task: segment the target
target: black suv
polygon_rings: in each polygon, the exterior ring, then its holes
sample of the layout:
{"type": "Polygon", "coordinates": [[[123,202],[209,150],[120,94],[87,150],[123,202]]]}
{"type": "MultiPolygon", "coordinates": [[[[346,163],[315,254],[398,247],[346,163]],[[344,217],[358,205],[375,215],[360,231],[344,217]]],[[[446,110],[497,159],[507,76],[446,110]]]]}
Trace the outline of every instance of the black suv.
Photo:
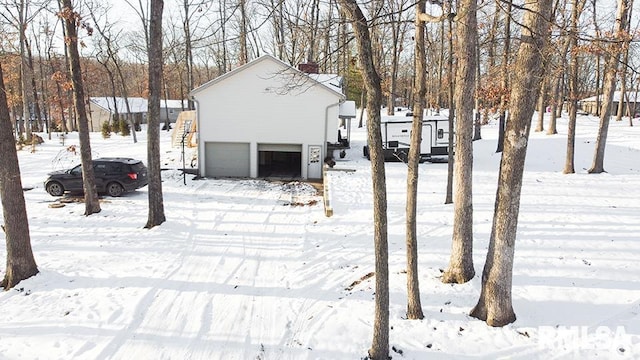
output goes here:
{"type": "MultiPolygon", "coordinates": [[[[121,195],[126,191],[132,191],[147,185],[147,168],[141,161],[129,158],[101,158],[92,160],[95,177],[96,188],[99,193],[105,193],[110,196],[116,197],[121,195]]],[[[53,196],[62,196],[65,191],[72,192],[82,192],[83,188],[82,169],[80,164],[70,169],[52,172],[44,183],[45,188],[48,193],[53,196]]]]}

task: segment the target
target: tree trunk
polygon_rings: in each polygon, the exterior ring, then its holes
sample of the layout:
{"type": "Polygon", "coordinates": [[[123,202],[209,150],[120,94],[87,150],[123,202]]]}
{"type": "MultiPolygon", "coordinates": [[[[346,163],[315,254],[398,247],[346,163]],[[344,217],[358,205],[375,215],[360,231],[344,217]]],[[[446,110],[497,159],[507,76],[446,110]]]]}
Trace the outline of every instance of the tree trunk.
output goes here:
{"type": "Polygon", "coordinates": [[[31,95],[33,100],[34,118],[36,125],[36,130],[41,132],[43,128],[42,119],[42,114],[38,94],[38,88],[37,88],[35,72],[31,47],[27,39],[25,37],[25,47],[27,54],[27,62],[30,78],[30,85],[31,95]]]}
{"type": "MultiPolygon", "coordinates": [[[[605,68],[606,70],[604,82],[603,97],[603,101],[600,113],[600,122],[593,161],[588,173],[600,173],[604,172],[604,160],[605,150],[612,105],[613,96],[615,91],[616,79],[620,54],[620,44],[615,40],[609,47],[605,68]]],[[[627,27],[628,0],[618,0],[618,10],[616,18],[616,24],[613,33],[619,36],[626,31],[627,27]]]]}
{"type": "Polygon", "coordinates": [[[633,121],[634,117],[636,113],[636,108],[639,91],[637,88],[635,91],[634,99],[636,99],[633,103],[633,104],[629,110],[629,126],[632,127],[634,126],[633,121]]]}
{"type": "MultiPolygon", "coordinates": [[[[623,113],[625,106],[625,103],[627,108],[630,106],[626,100],[625,95],[627,90],[626,87],[626,79],[625,81],[626,73],[626,66],[622,66],[620,77],[620,96],[617,109],[616,110],[616,121],[622,121],[623,113]]],[[[627,64],[628,60],[628,54],[624,54],[627,59],[623,59],[623,64],[627,64]]],[[[628,48],[626,50],[628,53],[628,48]]]]}
{"type": "MultiPolygon", "coordinates": [[[[622,68],[620,72],[621,83],[620,90],[620,100],[616,117],[616,121],[622,121],[623,113],[625,108],[624,104],[626,104],[626,109],[629,114],[630,103],[627,94],[627,67],[629,63],[629,53],[631,42],[631,37],[629,37],[624,41],[622,60],[622,68]]],[[[629,0],[628,8],[628,15],[627,24],[629,24],[632,18],[633,4],[633,0],[629,0]]]]}
{"type": "Polygon", "coordinates": [[[238,7],[240,11],[240,22],[239,26],[240,30],[239,37],[240,46],[239,59],[239,65],[243,65],[248,63],[249,59],[247,39],[248,31],[247,21],[246,0],[239,0],[238,7]]]}
{"type": "MultiPolygon", "coordinates": [[[[442,107],[443,99],[442,100],[443,92],[443,74],[444,70],[445,46],[445,21],[442,21],[440,27],[439,51],[438,62],[437,89],[436,92],[436,104],[438,108],[442,107]]],[[[449,21],[449,25],[451,25],[451,21],[449,21]]],[[[433,104],[427,104],[430,106],[433,104]]],[[[451,49],[451,46],[448,47],[451,49]]]]}
{"type": "Polygon", "coordinates": [[[160,107],[163,59],[162,52],[162,30],[163,0],[151,0],[150,27],[149,25],[150,41],[148,49],[149,53],[149,91],[147,141],[148,165],[148,196],[149,206],[148,219],[145,228],[152,228],[161,224],[166,221],[164,210],[162,187],[160,153],[160,107]]]}
{"type": "Polygon", "coordinates": [[[445,204],[449,204],[453,203],[454,163],[454,131],[455,111],[456,113],[454,98],[454,88],[455,84],[454,79],[453,55],[454,51],[453,42],[453,19],[449,16],[448,27],[449,31],[448,44],[449,51],[448,64],[449,81],[448,88],[448,102],[449,106],[448,125],[448,155],[447,178],[447,182],[445,204]]]}
{"type": "Polygon", "coordinates": [[[569,78],[569,114],[567,142],[567,148],[564,168],[563,173],[568,174],[575,173],[574,163],[575,153],[575,142],[578,99],[579,94],[578,91],[578,72],[577,29],[580,16],[586,0],[572,0],[572,8],[570,28],[569,38],[570,44],[570,60],[568,72],[569,78]]]}
{"type": "MultiPolygon", "coordinates": [[[[40,90],[42,94],[42,105],[43,111],[44,123],[49,140],[52,140],[50,121],[51,103],[49,99],[48,88],[48,83],[49,77],[46,73],[44,67],[45,63],[44,59],[43,50],[40,46],[39,42],[37,40],[35,43],[39,61],[38,65],[40,80],[40,90]]],[[[49,33],[45,31],[44,38],[44,44],[51,44],[49,33]]]]}
{"type": "Polygon", "coordinates": [[[13,133],[13,128],[10,117],[1,64],[0,65],[0,154],[0,198],[2,203],[7,256],[5,276],[0,284],[5,290],[12,288],[21,281],[31,277],[38,273],[38,269],[33,254],[30,242],[29,228],[18,160],[13,133]]]}
{"type": "Polygon", "coordinates": [[[397,44],[398,40],[394,35],[393,44],[394,51],[393,49],[391,68],[391,73],[389,81],[389,93],[387,101],[387,115],[391,116],[395,115],[395,102],[396,94],[395,96],[397,86],[396,84],[397,80],[397,76],[399,56],[398,52],[400,51],[397,44]]]}
{"type": "MultiPolygon", "coordinates": [[[[502,64],[502,89],[506,92],[509,86],[509,59],[511,44],[511,29],[512,5],[512,0],[507,0],[505,23],[505,31],[504,50],[502,64]]],[[[498,143],[496,153],[502,152],[504,148],[504,135],[507,119],[506,109],[508,105],[508,99],[503,94],[500,107],[498,143]]]]}
{"type": "Polygon", "coordinates": [[[559,74],[557,77],[555,76],[552,77],[551,87],[552,94],[550,102],[551,103],[549,117],[549,125],[546,134],[551,135],[557,134],[557,103],[559,94],[559,90],[561,85],[561,78],[559,74]]]}
{"type": "Polygon", "coordinates": [[[567,67],[566,60],[570,44],[570,40],[568,36],[562,40],[562,48],[560,48],[558,69],[555,76],[552,76],[551,88],[552,94],[550,114],[549,127],[547,131],[547,135],[552,135],[557,134],[557,118],[561,116],[563,99],[563,92],[562,90],[564,82],[564,76],[567,67]]]}
{"type": "MultiPolygon", "coordinates": [[[[602,56],[599,50],[596,55],[595,74],[595,87],[596,109],[596,115],[600,117],[601,99],[600,95],[601,93],[601,60],[602,56]]],[[[596,41],[593,41],[593,46],[598,49],[601,45],[599,39],[601,39],[601,33],[599,25],[597,1],[592,1],[592,19],[594,27],[595,37],[596,41]]]]}
{"type": "Polygon", "coordinates": [[[365,87],[361,92],[360,107],[360,112],[358,124],[358,128],[362,128],[363,126],[363,120],[364,112],[366,107],[365,103],[366,89],[365,87]]]}
{"type": "Polygon", "coordinates": [[[19,48],[21,61],[20,66],[20,91],[22,98],[22,123],[26,132],[26,140],[31,142],[31,134],[32,130],[31,125],[31,114],[29,105],[30,105],[33,92],[30,88],[31,83],[30,81],[31,77],[29,70],[25,43],[26,45],[26,36],[28,9],[28,3],[24,1],[20,1],[16,6],[18,15],[17,24],[20,44],[19,48]]]}
{"type": "MultiPolygon", "coordinates": [[[[188,89],[194,89],[195,87],[193,54],[192,47],[193,45],[191,24],[190,22],[192,14],[190,10],[191,4],[189,0],[184,0],[183,3],[184,14],[183,25],[183,29],[185,36],[184,43],[185,49],[185,58],[187,81],[188,89]]],[[[188,110],[195,110],[195,103],[189,98],[187,102],[188,104],[188,110]]],[[[196,3],[196,11],[198,11],[199,7],[196,3]]],[[[167,122],[167,130],[169,126],[167,122]]]]}
{"type": "Polygon", "coordinates": [[[516,320],[513,309],[511,291],[512,285],[513,263],[523,173],[530,127],[543,74],[542,55],[548,32],[550,22],[549,20],[552,0],[540,0],[525,4],[525,9],[522,28],[522,39],[513,73],[512,89],[510,97],[510,120],[507,125],[505,136],[505,146],[501,162],[493,222],[486,262],[483,272],[481,293],[478,303],[471,312],[471,316],[485,321],[489,326],[503,326],[516,320]]]}
{"type": "Polygon", "coordinates": [[[474,87],[475,87],[475,91],[474,95],[475,97],[475,113],[473,141],[480,140],[482,139],[481,132],[481,115],[480,111],[481,107],[480,98],[480,87],[481,83],[480,81],[481,77],[480,70],[480,50],[479,39],[476,34],[476,42],[475,46],[476,56],[476,75],[474,87]]]}
{"type": "Polygon", "coordinates": [[[442,282],[447,283],[464,283],[472,279],[475,274],[472,255],[473,245],[473,215],[472,192],[473,146],[474,100],[474,88],[476,69],[476,39],[477,33],[476,0],[461,0],[458,4],[458,14],[456,18],[457,43],[456,54],[460,55],[457,60],[457,66],[455,90],[456,128],[455,158],[454,165],[455,183],[457,187],[454,202],[454,223],[451,255],[448,269],[443,273],[442,282]]]}
{"type": "Polygon", "coordinates": [[[368,118],[367,123],[369,150],[371,162],[373,193],[375,268],[376,283],[375,288],[375,314],[372,345],[369,351],[370,360],[387,360],[389,356],[389,280],[388,257],[387,222],[387,207],[385,173],[380,120],[380,111],[382,100],[381,82],[374,63],[370,36],[367,19],[357,4],[356,0],[339,0],[342,10],[350,21],[354,30],[357,44],[359,59],[363,68],[362,74],[367,93],[367,110],[368,118]]]}
{"type": "Polygon", "coordinates": [[[76,26],[78,13],[75,13],[70,0],[61,0],[63,9],[60,16],[63,16],[66,34],[65,42],[68,50],[70,71],[72,79],[74,109],[77,117],[82,167],[85,213],[86,216],[100,212],[101,210],[95,183],[95,178],[92,161],[92,153],[90,143],[90,137],[88,125],[88,119],[84,101],[85,97],[80,62],[80,58],[78,48],[78,34],[76,26]]]}
{"type": "Polygon", "coordinates": [[[419,286],[417,241],[417,223],[416,219],[417,211],[418,185],[420,154],[420,145],[422,137],[424,103],[426,94],[426,75],[427,71],[425,49],[425,23],[420,20],[420,14],[425,12],[426,0],[420,0],[416,7],[415,60],[415,71],[414,94],[413,117],[408,160],[406,218],[407,284],[407,319],[420,319],[424,317],[421,305],[419,286]]]}
{"type": "MultiPolygon", "coordinates": [[[[50,71],[54,74],[53,79],[55,83],[56,91],[56,96],[57,104],[60,109],[60,128],[59,130],[66,134],[68,133],[67,121],[65,115],[65,108],[63,100],[63,93],[61,85],[61,81],[60,76],[54,76],[64,73],[62,72],[58,73],[57,68],[52,60],[53,46],[49,46],[47,50],[47,59],[49,63],[50,67],[50,71]]],[[[65,63],[67,63],[66,58],[67,60],[67,48],[68,47],[64,46],[64,54],[65,63]]],[[[66,33],[62,25],[63,34],[66,38],[66,33]]],[[[58,3],[60,8],[61,10],[61,5],[62,4],[58,3]]]]}
{"type": "Polygon", "coordinates": [[[541,89],[538,101],[538,115],[537,124],[534,132],[540,132],[544,131],[544,117],[546,110],[546,101],[547,83],[552,75],[548,75],[541,83],[541,89]]]}

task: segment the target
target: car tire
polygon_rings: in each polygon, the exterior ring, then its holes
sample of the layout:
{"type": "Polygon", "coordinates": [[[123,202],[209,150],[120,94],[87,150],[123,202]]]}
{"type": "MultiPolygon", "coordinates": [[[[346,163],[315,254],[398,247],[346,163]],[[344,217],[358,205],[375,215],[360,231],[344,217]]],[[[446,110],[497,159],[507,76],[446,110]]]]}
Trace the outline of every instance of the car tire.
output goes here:
{"type": "Polygon", "coordinates": [[[107,185],[106,189],[106,193],[110,196],[114,197],[118,197],[121,196],[124,191],[123,187],[119,183],[113,182],[112,182],[107,185]]]}
{"type": "Polygon", "coordinates": [[[65,190],[62,184],[58,182],[54,181],[55,182],[50,182],[46,187],[46,191],[52,196],[61,196],[64,194],[65,190]]]}

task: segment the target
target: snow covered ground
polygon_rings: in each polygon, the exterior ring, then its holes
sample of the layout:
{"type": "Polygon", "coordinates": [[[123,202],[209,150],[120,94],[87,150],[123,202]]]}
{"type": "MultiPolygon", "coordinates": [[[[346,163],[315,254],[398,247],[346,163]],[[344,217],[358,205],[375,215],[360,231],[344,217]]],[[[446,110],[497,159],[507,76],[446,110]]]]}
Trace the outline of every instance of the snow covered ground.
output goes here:
{"type": "MultiPolygon", "coordinates": [[[[189,175],[185,186],[178,168],[182,166],[181,149],[170,147],[170,134],[162,132],[163,183],[164,203],[167,222],[151,230],[143,229],[147,216],[147,187],[119,198],[103,198],[101,213],[84,217],[84,205],[73,201],[60,208],[50,208],[58,199],[47,195],[42,184],[47,172],[69,166],[80,158],[65,152],[66,146],[78,142],[72,133],[62,145],[56,136],[32,152],[26,148],[19,153],[23,185],[34,189],[25,192],[33,249],[41,273],[0,296],[0,359],[362,359],[371,344],[373,313],[373,272],[372,205],[369,162],[361,156],[366,133],[353,126],[352,147],[336,166],[356,172],[331,172],[334,216],[325,218],[321,199],[308,184],[271,183],[260,180],[195,180],[189,175]]],[[[404,227],[406,168],[402,163],[387,163],[391,306],[390,355],[395,359],[640,359],[640,126],[628,127],[628,121],[610,123],[604,175],[589,175],[598,122],[595,117],[579,117],[575,175],[562,175],[566,138],[566,119],[559,119],[558,136],[532,132],[525,173],[515,260],[513,292],[517,322],[503,328],[492,328],[467,315],[480,294],[480,279],[490,232],[500,156],[496,153],[496,124],[483,127],[483,139],[474,143],[474,217],[476,278],[464,285],[445,285],[438,280],[449,259],[453,205],[444,205],[447,164],[421,164],[418,220],[421,291],[425,320],[404,320],[406,305],[404,227]]],[[[138,133],[138,144],[117,135],[105,140],[96,132],[91,139],[95,156],[132,156],[146,161],[146,133],[138,133]]],[[[6,249],[1,246],[0,258],[6,258],[6,249]]]]}

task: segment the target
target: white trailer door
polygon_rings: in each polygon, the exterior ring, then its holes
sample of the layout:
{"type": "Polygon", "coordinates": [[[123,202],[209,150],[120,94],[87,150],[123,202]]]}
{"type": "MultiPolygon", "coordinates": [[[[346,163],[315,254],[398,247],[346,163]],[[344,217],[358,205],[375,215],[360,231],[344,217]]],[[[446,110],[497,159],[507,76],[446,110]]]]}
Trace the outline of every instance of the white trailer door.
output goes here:
{"type": "Polygon", "coordinates": [[[422,136],[420,155],[429,155],[431,154],[432,144],[433,135],[432,135],[435,130],[431,123],[423,123],[422,136]]]}

